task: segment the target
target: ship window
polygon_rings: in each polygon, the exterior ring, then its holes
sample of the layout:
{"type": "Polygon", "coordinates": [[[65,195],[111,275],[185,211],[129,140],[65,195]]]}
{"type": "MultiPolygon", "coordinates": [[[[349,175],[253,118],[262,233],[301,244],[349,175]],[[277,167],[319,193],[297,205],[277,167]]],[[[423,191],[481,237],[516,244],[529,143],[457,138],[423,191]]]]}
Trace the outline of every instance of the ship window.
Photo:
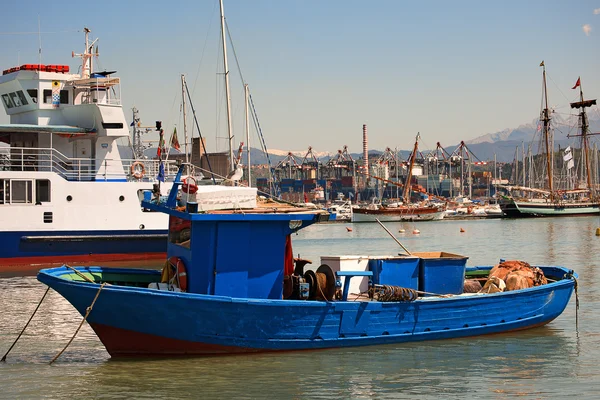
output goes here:
{"type": "Polygon", "coordinates": [[[31,98],[34,103],[37,103],[38,91],[37,89],[28,89],[27,92],[28,94],[31,98]]]}
{"type": "MultiPolygon", "coordinates": [[[[4,204],[5,202],[5,189],[4,191],[5,185],[5,180],[1,179],[0,180],[0,204],[4,204]]],[[[7,180],[6,182],[8,182],[7,180]]]]}
{"type": "Polygon", "coordinates": [[[4,183],[3,187],[4,189],[4,195],[5,201],[6,203],[10,203],[10,180],[5,180],[4,183]]]}
{"type": "Polygon", "coordinates": [[[43,102],[46,104],[51,104],[52,102],[52,90],[50,89],[44,89],[43,92],[43,102]]]}
{"type": "Polygon", "coordinates": [[[51,200],[50,189],[50,181],[48,180],[36,180],[36,203],[46,202],[50,202],[51,200]]]}
{"type": "Polygon", "coordinates": [[[10,92],[9,95],[15,106],[16,107],[23,105],[19,97],[16,92],[10,92]]]}
{"type": "Polygon", "coordinates": [[[22,90],[20,90],[16,92],[17,96],[20,101],[22,105],[28,105],[28,102],[24,93],[22,90]]]}
{"type": "Polygon", "coordinates": [[[60,93],[60,103],[63,104],[69,104],[69,91],[67,90],[61,90],[60,93]]]}
{"type": "Polygon", "coordinates": [[[19,203],[32,203],[32,180],[11,180],[11,192],[12,196],[11,202],[12,204],[19,203]]]}
{"type": "Polygon", "coordinates": [[[6,107],[7,108],[9,109],[14,107],[14,104],[8,94],[3,94],[2,97],[4,103],[6,107]]]}

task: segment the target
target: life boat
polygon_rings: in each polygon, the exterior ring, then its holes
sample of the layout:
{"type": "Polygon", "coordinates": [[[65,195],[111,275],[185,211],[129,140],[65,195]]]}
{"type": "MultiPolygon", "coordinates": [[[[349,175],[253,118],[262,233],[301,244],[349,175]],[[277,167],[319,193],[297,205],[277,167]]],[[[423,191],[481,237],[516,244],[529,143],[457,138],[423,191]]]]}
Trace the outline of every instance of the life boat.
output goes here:
{"type": "Polygon", "coordinates": [[[130,168],[131,174],[134,178],[139,180],[140,179],[144,176],[145,172],[145,167],[143,163],[139,161],[135,161],[137,162],[132,163],[130,168]]]}
{"type": "Polygon", "coordinates": [[[185,193],[190,194],[194,194],[198,191],[198,186],[196,184],[196,180],[193,176],[189,176],[183,179],[182,190],[185,193]]]}

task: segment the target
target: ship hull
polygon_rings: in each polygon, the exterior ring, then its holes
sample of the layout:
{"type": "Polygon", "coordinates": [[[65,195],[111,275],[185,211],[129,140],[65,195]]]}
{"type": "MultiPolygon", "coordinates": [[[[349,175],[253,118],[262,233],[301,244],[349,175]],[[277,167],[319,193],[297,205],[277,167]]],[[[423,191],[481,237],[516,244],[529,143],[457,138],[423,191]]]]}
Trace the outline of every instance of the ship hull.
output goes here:
{"type": "Polygon", "coordinates": [[[558,203],[550,203],[519,201],[510,199],[501,203],[501,208],[506,217],[513,218],[540,217],[567,216],[577,216],[600,215],[600,203],[590,202],[558,203]]]}
{"type": "Polygon", "coordinates": [[[375,210],[363,209],[354,209],[352,215],[352,222],[376,222],[376,220],[383,222],[408,221],[430,221],[443,219],[444,215],[444,211],[438,208],[423,207],[419,208],[409,208],[399,207],[397,208],[387,208],[375,210]]]}
{"type": "Polygon", "coordinates": [[[0,232],[0,242],[4,244],[0,250],[0,271],[15,267],[39,264],[115,261],[165,258],[167,247],[167,230],[150,230],[145,232],[135,231],[93,231],[59,232],[53,231],[25,232],[21,231],[11,232],[0,232]]]}

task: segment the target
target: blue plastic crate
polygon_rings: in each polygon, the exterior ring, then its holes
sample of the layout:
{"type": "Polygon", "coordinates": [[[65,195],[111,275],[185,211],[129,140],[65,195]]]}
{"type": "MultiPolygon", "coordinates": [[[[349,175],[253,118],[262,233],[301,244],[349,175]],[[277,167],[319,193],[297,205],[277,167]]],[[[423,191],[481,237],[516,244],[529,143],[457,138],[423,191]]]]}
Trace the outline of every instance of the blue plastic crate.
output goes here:
{"type": "Polygon", "coordinates": [[[419,291],[435,294],[463,294],[466,263],[469,257],[445,252],[413,252],[412,255],[420,258],[419,275],[419,291]]]}
{"type": "Polygon", "coordinates": [[[369,263],[369,268],[373,273],[373,284],[391,285],[418,290],[419,284],[419,270],[420,258],[416,257],[393,257],[391,258],[370,258],[369,263]]]}

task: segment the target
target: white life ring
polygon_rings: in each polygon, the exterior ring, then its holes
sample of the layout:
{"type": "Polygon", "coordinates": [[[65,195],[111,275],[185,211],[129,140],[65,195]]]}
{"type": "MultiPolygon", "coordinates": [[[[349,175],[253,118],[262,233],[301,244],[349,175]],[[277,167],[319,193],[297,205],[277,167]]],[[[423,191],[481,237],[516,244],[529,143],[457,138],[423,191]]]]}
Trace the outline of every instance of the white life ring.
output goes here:
{"type": "Polygon", "coordinates": [[[131,174],[134,178],[139,180],[140,179],[144,176],[145,172],[145,167],[143,163],[139,161],[135,161],[137,162],[132,163],[130,168],[131,174]]]}

